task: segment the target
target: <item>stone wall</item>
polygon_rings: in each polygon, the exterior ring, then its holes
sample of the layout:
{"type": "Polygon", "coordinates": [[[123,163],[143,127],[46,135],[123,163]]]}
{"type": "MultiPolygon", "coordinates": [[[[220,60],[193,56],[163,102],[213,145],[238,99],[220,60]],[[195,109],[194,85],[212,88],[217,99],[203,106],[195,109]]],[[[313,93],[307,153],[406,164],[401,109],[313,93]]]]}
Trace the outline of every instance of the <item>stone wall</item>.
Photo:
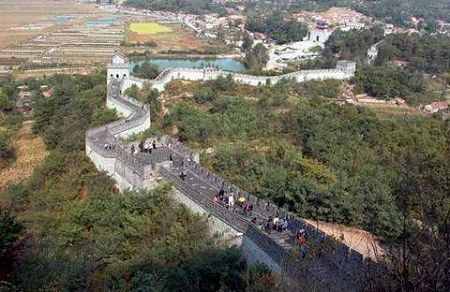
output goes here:
{"type": "MultiPolygon", "coordinates": [[[[247,202],[253,202],[255,212],[264,217],[276,214],[290,217],[289,230],[294,233],[301,228],[307,229],[311,242],[319,243],[326,241],[332,244],[332,249],[324,250],[320,257],[312,257],[301,266],[293,260],[290,250],[291,246],[285,246],[261,230],[247,218],[212,202],[212,198],[207,194],[179,179],[177,171],[171,171],[171,163],[162,162],[158,163],[151,162],[130,154],[127,144],[120,141],[119,137],[126,137],[150,127],[150,118],[149,109],[137,101],[122,94],[126,81],[120,84],[112,80],[108,90],[108,106],[114,108],[126,117],[118,121],[96,128],[88,130],[86,134],[86,153],[100,170],[104,170],[114,178],[121,189],[150,189],[157,185],[161,178],[172,183],[178,191],[174,193],[174,198],[179,202],[183,203],[193,210],[202,214],[208,214],[212,229],[224,235],[231,243],[241,245],[244,254],[251,263],[261,261],[274,271],[281,274],[291,285],[297,285],[300,278],[305,283],[313,283],[316,290],[336,288],[348,291],[354,289],[353,281],[348,280],[347,275],[357,275],[363,260],[361,255],[351,250],[346,246],[328,237],[305,222],[281,208],[271,205],[266,209],[266,201],[258,199],[203,168],[198,162],[198,153],[178,142],[167,138],[161,143],[169,143],[168,151],[184,159],[183,167],[202,180],[213,190],[222,187],[228,192],[233,192],[237,195],[243,195],[247,198],[247,202]],[[108,148],[104,147],[105,143],[113,147],[108,148]]],[[[166,149],[161,153],[150,158],[158,160],[160,155],[167,156],[166,149]]],[[[213,78],[219,72],[204,73],[207,78],[213,78]]],[[[161,79],[170,78],[168,72],[161,79]]]]}
{"type": "MultiPolygon", "coordinates": [[[[231,75],[236,82],[247,85],[254,86],[269,84],[275,84],[285,79],[293,79],[298,82],[313,80],[338,79],[343,80],[352,78],[355,73],[354,65],[353,62],[346,61],[350,66],[346,67],[338,66],[333,69],[304,70],[282,75],[274,76],[256,76],[230,72],[221,70],[211,69],[207,69],[171,68],[164,71],[155,79],[150,81],[151,87],[163,92],[166,84],[173,80],[178,80],[178,79],[194,81],[201,81],[214,80],[221,76],[231,75]]],[[[127,84],[143,84],[143,79],[134,79],[127,82],[127,84]]]]}

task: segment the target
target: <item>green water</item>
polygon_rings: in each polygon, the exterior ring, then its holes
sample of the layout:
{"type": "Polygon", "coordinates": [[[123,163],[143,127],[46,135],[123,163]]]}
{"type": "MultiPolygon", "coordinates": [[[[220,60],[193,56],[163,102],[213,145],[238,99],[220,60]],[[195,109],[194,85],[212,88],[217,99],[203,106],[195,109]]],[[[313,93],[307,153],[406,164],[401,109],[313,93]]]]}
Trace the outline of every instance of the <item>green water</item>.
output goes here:
{"type": "Polygon", "coordinates": [[[243,63],[237,60],[230,58],[225,58],[206,60],[200,60],[178,59],[159,59],[155,58],[150,60],[142,61],[138,61],[131,63],[131,71],[136,64],[141,64],[147,62],[158,65],[160,70],[164,70],[168,68],[203,68],[208,66],[212,66],[222,70],[230,71],[235,72],[239,72],[245,69],[243,63]]]}

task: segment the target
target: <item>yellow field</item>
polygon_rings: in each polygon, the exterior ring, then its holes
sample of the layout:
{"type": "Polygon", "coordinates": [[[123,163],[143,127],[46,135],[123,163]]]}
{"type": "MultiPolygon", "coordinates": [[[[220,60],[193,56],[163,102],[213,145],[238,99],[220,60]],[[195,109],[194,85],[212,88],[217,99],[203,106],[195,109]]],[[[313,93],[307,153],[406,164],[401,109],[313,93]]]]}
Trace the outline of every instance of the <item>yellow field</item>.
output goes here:
{"type": "MultiPolygon", "coordinates": [[[[177,24],[165,25],[161,25],[157,23],[136,23],[138,22],[129,24],[124,37],[125,43],[129,45],[152,43],[156,44],[156,47],[152,45],[151,50],[156,53],[168,50],[178,50],[201,49],[209,46],[204,41],[196,37],[195,33],[184,28],[177,24]]],[[[125,53],[135,51],[136,48],[124,46],[122,49],[125,53]]]]}
{"type": "Polygon", "coordinates": [[[135,32],[134,33],[147,35],[149,34],[151,35],[165,33],[169,33],[173,31],[170,27],[161,25],[153,22],[154,23],[131,23],[129,28],[131,32],[135,32]]]}

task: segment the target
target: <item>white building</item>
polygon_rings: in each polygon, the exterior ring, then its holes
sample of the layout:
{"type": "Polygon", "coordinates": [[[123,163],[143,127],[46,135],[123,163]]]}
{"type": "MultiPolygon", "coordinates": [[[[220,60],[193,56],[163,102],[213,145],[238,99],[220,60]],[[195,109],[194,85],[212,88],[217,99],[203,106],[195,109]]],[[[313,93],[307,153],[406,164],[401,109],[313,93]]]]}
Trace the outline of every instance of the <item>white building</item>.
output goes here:
{"type": "Polygon", "coordinates": [[[294,59],[303,60],[310,59],[316,57],[319,53],[319,51],[315,49],[318,48],[322,49],[325,44],[315,41],[305,40],[307,41],[294,42],[286,45],[280,46],[274,50],[274,59],[291,60],[296,60],[294,59]]]}
{"type": "Polygon", "coordinates": [[[122,79],[128,77],[130,73],[129,66],[129,62],[124,55],[120,53],[116,53],[111,60],[107,65],[107,73],[108,79],[107,81],[109,85],[110,80],[115,79],[122,79]]]}
{"type": "Polygon", "coordinates": [[[316,42],[324,44],[328,39],[332,33],[332,31],[327,29],[310,29],[307,36],[304,39],[304,41],[316,41],[316,42]]]}
{"type": "Polygon", "coordinates": [[[361,22],[347,22],[341,27],[339,28],[343,31],[357,30],[360,30],[364,28],[365,26],[365,24],[361,22]]]}

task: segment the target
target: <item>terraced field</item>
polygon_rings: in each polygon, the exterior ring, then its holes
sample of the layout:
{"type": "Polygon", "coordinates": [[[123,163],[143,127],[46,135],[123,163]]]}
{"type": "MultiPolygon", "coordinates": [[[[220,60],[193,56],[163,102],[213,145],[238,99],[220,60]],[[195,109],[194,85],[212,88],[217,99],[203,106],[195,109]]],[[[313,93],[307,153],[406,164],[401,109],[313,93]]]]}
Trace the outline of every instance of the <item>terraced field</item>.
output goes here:
{"type": "MultiPolygon", "coordinates": [[[[72,1],[68,0],[0,0],[0,48],[5,47],[19,43],[32,37],[40,34],[48,29],[51,29],[49,21],[57,16],[72,14],[95,14],[101,12],[92,6],[76,4],[72,1]]],[[[55,27],[61,23],[55,22],[55,27]]]]}

